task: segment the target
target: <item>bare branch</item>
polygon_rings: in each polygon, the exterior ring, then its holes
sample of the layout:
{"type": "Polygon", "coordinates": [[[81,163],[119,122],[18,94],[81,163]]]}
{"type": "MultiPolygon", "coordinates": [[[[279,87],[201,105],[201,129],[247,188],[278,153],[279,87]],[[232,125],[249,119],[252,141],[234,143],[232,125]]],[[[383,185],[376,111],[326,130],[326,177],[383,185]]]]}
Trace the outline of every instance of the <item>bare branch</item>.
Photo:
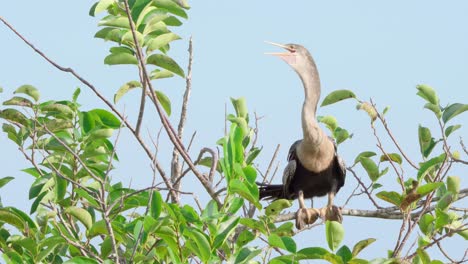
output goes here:
{"type": "Polygon", "coordinates": [[[405,153],[399,144],[396,140],[388,126],[386,119],[378,112],[373,103],[371,99],[372,106],[373,104],[374,109],[377,114],[377,118],[380,120],[388,134],[391,139],[396,147],[397,147],[399,151],[408,163],[414,168],[418,170],[419,168],[415,163],[411,161],[407,155],[405,153]]]}
{"type": "MultiPolygon", "coordinates": [[[[189,42],[189,46],[188,50],[189,54],[189,59],[186,80],[186,88],[184,93],[180,118],[178,126],[178,136],[180,140],[182,140],[184,127],[186,122],[188,105],[189,100],[191,91],[192,72],[193,54],[192,37],[190,37],[189,42]]],[[[179,152],[175,146],[173,150],[173,155],[171,163],[171,180],[173,184],[173,189],[180,189],[180,181],[176,183],[178,177],[180,177],[182,169],[182,165],[179,159],[179,152]]]]}
{"type": "MultiPolygon", "coordinates": [[[[367,195],[369,199],[377,209],[381,209],[384,207],[379,206],[371,194],[368,188],[369,187],[366,187],[359,177],[358,177],[356,173],[352,168],[353,167],[348,167],[347,170],[351,172],[354,177],[358,182],[361,187],[362,187],[362,191],[367,195]]],[[[396,209],[398,209],[397,207],[396,209]]]]}

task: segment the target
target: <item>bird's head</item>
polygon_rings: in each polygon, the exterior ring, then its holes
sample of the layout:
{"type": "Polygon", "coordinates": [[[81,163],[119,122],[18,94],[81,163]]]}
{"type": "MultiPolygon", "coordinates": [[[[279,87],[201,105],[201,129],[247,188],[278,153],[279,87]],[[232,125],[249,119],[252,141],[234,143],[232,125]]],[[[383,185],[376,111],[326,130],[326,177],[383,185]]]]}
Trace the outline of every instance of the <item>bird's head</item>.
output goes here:
{"type": "Polygon", "coordinates": [[[285,52],[281,52],[265,53],[267,54],[276,56],[282,59],[288,64],[297,72],[300,74],[306,69],[307,69],[311,66],[311,62],[313,62],[312,58],[308,50],[302,46],[297,44],[281,44],[270,42],[266,42],[272,45],[280,47],[286,50],[285,52]]]}

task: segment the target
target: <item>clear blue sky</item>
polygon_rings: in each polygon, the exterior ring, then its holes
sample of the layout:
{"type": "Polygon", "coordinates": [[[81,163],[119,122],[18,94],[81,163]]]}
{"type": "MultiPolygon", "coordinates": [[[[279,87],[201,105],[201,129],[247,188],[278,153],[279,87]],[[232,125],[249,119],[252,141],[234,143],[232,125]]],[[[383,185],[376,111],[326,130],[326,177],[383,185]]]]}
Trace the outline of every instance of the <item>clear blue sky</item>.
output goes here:
{"type": "MultiPolygon", "coordinates": [[[[264,171],[277,144],[281,144],[280,159],[283,167],[287,149],[292,142],[301,136],[300,113],[303,97],[301,84],[295,73],[281,60],[262,54],[277,49],[262,42],[268,40],[283,43],[298,43],[307,47],[315,58],[322,79],[322,97],[335,89],[351,89],[363,100],[371,98],[382,108],[391,105],[388,120],[395,135],[412,158],[418,161],[417,128],[418,124],[434,128],[436,124],[431,113],[422,109],[423,102],[416,94],[415,84],[427,83],[436,89],[443,105],[456,102],[468,103],[468,2],[464,1],[342,1],[338,2],[324,1],[193,1],[188,20],[182,28],[176,30],[184,39],[174,44],[170,54],[186,68],[188,37],[194,35],[194,51],[193,90],[185,141],[196,130],[195,150],[205,146],[213,147],[215,140],[222,136],[224,127],[224,107],[231,97],[246,96],[250,109],[265,117],[260,122],[260,143],[264,148],[259,166],[264,171]]],[[[60,64],[71,67],[94,84],[109,98],[123,83],[137,78],[136,71],[128,67],[110,67],[102,64],[110,45],[92,37],[97,30],[97,19],[87,16],[93,1],[4,1],[0,2],[0,14],[36,45],[60,64]]],[[[95,96],[74,78],[51,67],[1,24],[0,29],[0,85],[6,90],[0,96],[2,102],[19,86],[26,83],[33,84],[41,90],[43,100],[69,98],[76,86],[83,87],[81,101],[85,109],[103,107],[95,96]]],[[[362,150],[376,150],[368,119],[364,113],[356,111],[352,102],[343,103],[319,109],[319,115],[331,114],[337,117],[341,125],[354,134],[354,138],[340,146],[340,153],[349,164],[362,150]]],[[[28,166],[14,146],[2,132],[0,139],[2,172],[0,177],[15,176],[15,180],[0,191],[4,205],[14,205],[28,212],[31,202],[26,199],[31,178],[18,170],[28,166]]],[[[346,243],[351,245],[361,239],[375,236],[379,240],[364,253],[370,257],[386,256],[386,249],[393,249],[400,222],[371,219],[345,217],[346,243]]],[[[114,177],[136,188],[149,185],[151,176],[148,159],[125,132],[119,147],[121,160],[114,177]]],[[[184,80],[179,78],[155,84],[173,99],[174,117],[178,117],[178,99],[183,92],[184,80]]],[[[301,234],[298,240],[302,247],[324,244],[323,226],[301,234]]],[[[126,96],[118,106],[131,116],[137,112],[138,98],[137,93],[126,96]]],[[[455,237],[450,239],[448,250],[454,257],[460,258],[467,243],[455,237]]],[[[355,182],[350,175],[345,188],[338,194],[337,203],[342,204],[355,186],[355,182]]],[[[155,116],[147,115],[146,127],[154,133],[160,126],[155,116]]],[[[364,199],[357,199],[348,206],[353,208],[372,209],[370,203],[364,199]]],[[[161,158],[168,168],[169,145],[162,145],[161,158]]],[[[395,186],[394,177],[390,172],[382,182],[395,186]]],[[[466,188],[466,172],[456,168],[454,172],[462,176],[466,188]]],[[[468,120],[466,115],[453,120],[465,125],[468,120]]],[[[466,141],[467,128],[463,127],[454,138],[464,135],[466,141]]],[[[389,151],[394,151],[393,146],[385,139],[389,151]]],[[[201,188],[186,187],[201,194],[201,188]]],[[[415,171],[407,170],[407,176],[415,175],[415,171]]],[[[189,179],[184,184],[190,187],[193,181],[189,179]]]]}

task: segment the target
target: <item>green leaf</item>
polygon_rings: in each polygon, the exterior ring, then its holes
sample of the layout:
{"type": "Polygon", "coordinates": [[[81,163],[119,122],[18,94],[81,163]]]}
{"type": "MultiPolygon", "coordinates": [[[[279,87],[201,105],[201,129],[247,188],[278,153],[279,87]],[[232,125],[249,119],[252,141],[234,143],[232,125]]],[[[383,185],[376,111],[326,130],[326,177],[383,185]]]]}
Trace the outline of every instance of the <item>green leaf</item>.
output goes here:
{"type": "Polygon", "coordinates": [[[120,99],[123,96],[129,91],[139,87],[142,87],[141,83],[137,81],[130,81],[121,86],[114,96],[114,103],[117,104],[117,103],[120,99]]]}
{"type": "Polygon", "coordinates": [[[262,149],[260,148],[254,147],[256,148],[251,149],[251,150],[246,159],[246,164],[250,165],[260,153],[262,149]]]}
{"type": "Polygon", "coordinates": [[[132,6],[131,7],[131,14],[132,20],[136,22],[139,18],[142,12],[148,5],[151,1],[152,0],[135,0],[137,1],[132,1],[134,2],[132,6]]]}
{"type": "Polygon", "coordinates": [[[348,90],[336,90],[327,95],[323,101],[321,105],[321,107],[328,105],[347,99],[352,98],[356,98],[356,96],[352,91],[348,90]]]}
{"type": "Polygon", "coordinates": [[[109,15],[105,17],[97,24],[100,26],[107,26],[119,28],[124,29],[130,29],[130,27],[128,19],[126,16],[117,16],[109,15]]]}
{"type": "Polygon", "coordinates": [[[462,127],[460,126],[462,125],[454,125],[447,127],[445,130],[445,136],[448,137],[449,137],[450,133],[451,135],[452,133],[462,127]]]}
{"type": "Polygon", "coordinates": [[[452,193],[448,192],[444,194],[437,203],[437,208],[442,209],[440,210],[444,210],[446,209],[450,206],[454,199],[454,195],[452,193]]]}
{"type": "Polygon", "coordinates": [[[65,239],[59,236],[53,236],[47,238],[40,243],[38,247],[40,249],[40,253],[39,254],[35,259],[38,263],[42,263],[42,262],[47,256],[53,252],[55,248],[56,248],[60,245],[66,243],[65,239]]]}
{"type": "Polygon", "coordinates": [[[93,140],[105,138],[108,138],[112,136],[114,129],[104,128],[106,129],[98,129],[91,132],[89,136],[89,140],[93,140]]]}
{"type": "Polygon", "coordinates": [[[292,253],[295,253],[297,248],[296,249],[296,244],[292,238],[287,236],[281,237],[275,234],[270,234],[270,236],[268,238],[269,245],[273,247],[278,247],[278,248],[286,250],[292,253]]]}
{"type": "Polygon", "coordinates": [[[338,123],[336,118],[334,116],[328,115],[326,116],[321,116],[317,118],[318,121],[326,125],[328,129],[332,132],[338,127],[338,123]]]}
{"type": "Polygon", "coordinates": [[[419,249],[417,251],[417,255],[422,262],[424,264],[430,264],[431,261],[429,256],[427,252],[425,250],[419,249]]]}
{"type": "Polygon", "coordinates": [[[81,89],[78,87],[77,87],[73,94],[72,98],[73,102],[74,102],[76,103],[79,96],[81,92],[81,89]]]}
{"type": "Polygon", "coordinates": [[[270,216],[276,216],[280,214],[283,210],[292,206],[292,202],[286,199],[279,199],[270,203],[265,209],[265,215],[270,216]]]}
{"type": "Polygon", "coordinates": [[[64,264],[97,264],[100,263],[95,260],[95,259],[84,257],[78,256],[80,257],[74,257],[63,263],[64,264]]]}
{"type": "Polygon", "coordinates": [[[172,72],[182,77],[185,77],[184,72],[178,64],[171,58],[165,55],[161,54],[153,54],[146,59],[147,63],[155,65],[172,72]]]}
{"type": "Polygon", "coordinates": [[[91,214],[86,210],[82,208],[74,206],[71,206],[65,209],[65,213],[67,213],[73,216],[79,221],[87,228],[85,229],[90,229],[93,223],[91,214]]]}
{"type": "Polygon", "coordinates": [[[346,129],[343,129],[339,127],[338,128],[337,127],[333,133],[333,135],[336,141],[336,144],[340,144],[349,138],[350,138],[350,134],[349,133],[346,129]]]}
{"type": "Polygon", "coordinates": [[[456,176],[449,176],[447,179],[447,190],[453,194],[458,194],[460,191],[460,177],[456,176]]]}
{"type": "Polygon", "coordinates": [[[25,94],[29,96],[35,100],[36,102],[39,101],[40,95],[38,89],[31,85],[23,85],[14,91],[14,94],[20,93],[25,94]]]}
{"type": "Polygon", "coordinates": [[[213,244],[212,249],[217,249],[221,247],[229,236],[230,236],[237,226],[239,222],[240,218],[238,217],[231,217],[230,219],[220,224],[219,228],[218,229],[218,233],[215,238],[213,244]]]}
{"type": "Polygon", "coordinates": [[[354,258],[364,249],[371,244],[377,240],[373,238],[369,238],[367,239],[362,240],[355,244],[353,248],[352,253],[353,258],[354,258]]]}
{"type": "Polygon", "coordinates": [[[422,196],[424,196],[428,194],[441,186],[445,184],[441,182],[435,182],[433,183],[428,183],[424,185],[418,187],[416,191],[416,192],[422,196]]]}
{"type": "Polygon", "coordinates": [[[0,222],[3,222],[11,225],[15,227],[20,231],[24,231],[25,223],[18,215],[5,208],[0,208],[0,222]]]}
{"type": "Polygon", "coordinates": [[[435,114],[437,118],[440,118],[442,115],[442,113],[439,105],[437,105],[430,103],[426,103],[424,107],[425,108],[430,110],[435,114]]]}
{"type": "Polygon", "coordinates": [[[88,230],[87,233],[87,237],[90,239],[99,235],[107,235],[108,233],[108,232],[105,221],[103,220],[101,220],[94,223],[93,224],[88,230]]]}
{"type": "Polygon", "coordinates": [[[59,201],[63,200],[66,194],[67,187],[68,183],[67,180],[64,179],[54,174],[55,185],[54,186],[55,198],[55,202],[59,202],[59,201]]]}
{"type": "Polygon", "coordinates": [[[109,55],[104,59],[104,63],[108,65],[112,65],[131,64],[138,64],[138,62],[137,58],[133,55],[126,53],[113,53],[109,55]]]}
{"type": "Polygon", "coordinates": [[[233,197],[230,202],[227,211],[230,214],[234,215],[244,204],[244,199],[243,199],[239,197],[233,197]]]}
{"type": "Polygon", "coordinates": [[[435,219],[431,214],[427,213],[426,212],[421,218],[418,224],[420,229],[424,235],[430,235],[433,231],[434,224],[433,223],[435,219]]]}
{"type": "Polygon", "coordinates": [[[380,162],[388,161],[390,159],[392,161],[397,163],[401,165],[403,160],[402,161],[402,157],[397,153],[387,153],[387,155],[382,155],[380,158],[380,162]],[[388,158],[387,156],[388,154],[388,158]]]}
{"type": "MultiPolygon", "coordinates": [[[[164,9],[173,14],[183,18],[188,18],[187,14],[186,13],[175,1],[167,0],[153,0],[154,4],[158,7],[164,9]]],[[[187,7],[186,3],[184,6],[185,7],[187,7]]]]}
{"type": "Polygon", "coordinates": [[[100,13],[104,11],[111,5],[114,3],[114,0],[99,0],[94,8],[95,9],[90,10],[90,14],[91,16],[95,16],[95,15],[100,13]]]}
{"type": "Polygon", "coordinates": [[[468,110],[468,104],[464,104],[456,103],[445,108],[442,116],[442,120],[446,123],[451,119],[456,116],[468,110]]]}
{"type": "Polygon", "coordinates": [[[389,192],[385,191],[383,191],[376,194],[377,197],[383,200],[393,204],[393,205],[400,206],[403,199],[401,195],[398,193],[394,191],[389,192]]]}
{"type": "Polygon", "coordinates": [[[95,208],[99,208],[99,204],[97,200],[90,194],[86,191],[82,189],[77,189],[79,188],[75,189],[76,194],[80,195],[78,196],[86,200],[91,206],[95,208]]]}
{"type": "Polygon", "coordinates": [[[320,259],[328,261],[329,263],[336,264],[341,264],[345,263],[343,262],[341,257],[336,255],[329,252],[325,249],[318,247],[308,247],[310,248],[305,248],[298,251],[296,255],[296,260],[313,259],[320,259]]]}
{"type": "Polygon", "coordinates": [[[351,250],[345,245],[344,245],[336,252],[336,256],[337,255],[341,257],[344,263],[349,263],[347,262],[353,258],[353,256],[351,250]]]}
{"type": "Polygon", "coordinates": [[[14,96],[14,97],[4,102],[3,101],[3,105],[12,105],[26,107],[32,107],[33,105],[33,103],[28,99],[22,97],[16,96],[14,96]]]}
{"type": "Polygon", "coordinates": [[[37,209],[40,204],[43,201],[44,197],[49,193],[45,192],[43,192],[39,194],[31,206],[30,212],[31,216],[34,212],[36,212],[37,209]]]}
{"type": "Polygon", "coordinates": [[[187,229],[188,233],[189,237],[190,236],[197,246],[199,252],[198,256],[205,264],[210,259],[211,255],[211,247],[207,238],[205,234],[193,228],[189,229],[187,229]]]}
{"type": "Polygon", "coordinates": [[[153,191],[153,194],[151,202],[151,215],[154,219],[158,219],[162,211],[162,207],[163,201],[161,194],[157,191],[153,191]]]}
{"type": "Polygon", "coordinates": [[[93,115],[95,116],[93,117],[97,117],[97,118],[105,128],[119,129],[121,127],[121,123],[120,120],[111,113],[103,109],[94,109],[88,112],[93,115]]]}
{"type": "Polygon", "coordinates": [[[468,240],[468,231],[466,228],[465,230],[459,231],[456,233],[461,236],[466,240],[468,240]]]}
{"type": "Polygon", "coordinates": [[[234,179],[229,182],[229,188],[230,192],[235,193],[237,193],[244,198],[248,200],[253,204],[259,209],[263,208],[262,207],[260,203],[258,201],[258,192],[256,197],[248,187],[247,187],[245,183],[238,179],[234,179]]]}
{"type": "Polygon", "coordinates": [[[172,41],[181,39],[177,34],[170,32],[168,33],[162,34],[152,39],[148,42],[147,49],[146,53],[151,53],[152,51],[157,50],[167,45],[172,41]]]}
{"type": "Polygon", "coordinates": [[[427,128],[420,125],[418,129],[418,133],[420,148],[421,153],[424,157],[428,157],[431,152],[436,145],[437,144],[431,134],[431,131],[427,128]]]}
{"type": "Polygon", "coordinates": [[[262,249],[256,249],[245,247],[241,249],[235,257],[235,261],[233,262],[236,264],[242,264],[247,263],[258,255],[262,252],[262,249]]]}
{"type": "Polygon", "coordinates": [[[72,117],[74,112],[70,107],[64,104],[56,103],[50,103],[52,104],[41,105],[40,107],[41,111],[46,112],[47,112],[48,115],[52,115],[57,116],[55,115],[61,114],[67,117],[72,117]]]}
{"type": "Polygon", "coordinates": [[[371,119],[371,122],[374,122],[376,119],[378,115],[377,111],[376,110],[373,105],[367,102],[361,102],[363,103],[358,103],[356,107],[357,110],[362,110],[366,112],[371,119]]]}
{"type": "Polygon", "coordinates": [[[434,167],[440,164],[445,161],[446,155],[445,153],[444,153],[439,156],[433,158],[421,164],[419,171],[418,169],[417,179],[419,180],[432,170],[434,167]]]}
{"type": "Polygon", "coordinates": [[[236,241],[236,246],[240,247],[239,248],[244,246],[255,239],[256,237],[251,231],[244,229],[239,235],[236,241]]]}
{"type": "Polygon", "coordinates": [[[171,72],[167,70],[162,69],[155,69],[155,70],[151,72],[150,77],[151,80],[167,78],[170,78],[174,76],[175,75],[171,72]]]}
{"type": "Polygon", "coordinates": [[[363,167],[366,171],[370,179],[374,182],[378,180],[379,176],[379,171],[378,167],[374,161],[372,159],[364,157],[360,157],[360,162],[363,167]]]}
{"type": "Polygon", "coordinates": [[[16,123],[25,126],[28,124],[28,119],[24,114],[19,111],[15,109],[10,108],[6,108],[8,109],[0,110],[0,117],[13,123],[16,123]]]}
{"type": "Polygon", "coordinates": [[[355,164],[359,162],[362,156],[363,157],[368,158],[378,155],[374,152],[370,151],[364,151],[357,155],[354,161],[355,164]]]}
{"type": "Polygon", "coordinates": [[[171,114],[171,104],[170,100],[163,92],[156,90],[155,92],[158,100],[161,105],[169,117],[171,114]]]}
{"type": "Polygon", "coordinates": [[[11,181],[12,179],[13,181],[14,177],[9,176],[7,177],[1,178],[0,181],[0,188],[1,188],[11,181]]]}
{"type": "Polygon", "coordinates": [[[344,237],[344,229],[342,225],[339,222],[335,221],[326,221],[325,227],[326,237],[327,242],[329,247],[332,251],[335,251],[341,243],[344,237]]]}
{"type": "MultiPolygon", "coordinates": [[[[367,261],[368,260],[354,258],[352,259],[351,260],[346,263],[348,264],[371,264],[371,262],[367,261]]],[[[377,263],[373,263],[376,264],[377,264],[377,263]]],[[[377,262],[379,263],[381,262],[377,262]]]]}
{"type": "Polygon", "coordinates": [[[434,89],[427,85],[417,85],[417,87],[416,87],[418,91],[417,94],[418,95],[430,103],[434,105],[439,105],[439,100],[434,89]]]}

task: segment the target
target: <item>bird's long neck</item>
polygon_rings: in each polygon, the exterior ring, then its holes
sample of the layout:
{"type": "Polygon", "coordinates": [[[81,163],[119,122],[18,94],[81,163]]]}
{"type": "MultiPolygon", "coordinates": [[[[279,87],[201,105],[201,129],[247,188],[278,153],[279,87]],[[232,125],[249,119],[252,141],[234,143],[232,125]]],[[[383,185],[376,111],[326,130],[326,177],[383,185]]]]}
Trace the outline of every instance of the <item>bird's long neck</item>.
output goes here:
{"type": "Polygon", "coordinates": [[[310,171],[317,172],[326,170],[330,165],[334,158],[335,150],[332,141],[327,138],[326,134],[319,126],[316,117],[316,111],[319,99],[320,99],[320,82],[318,72],[312,58],[310,58],[310,62],[304,70],[302,74],[298,72],[304,86],[305,96],[302,112],[302,117],[303,139],[297,149],[297,156],[303,166],[310,171]]]}
{"type": "Polygon", "coordinates": [[[305,98],[302,110],[302,118],[303,140],[304,147],[312,151],[320,146],[323,140],[323,134],[318,124],[316,117],[316,111],[321,92],[319,75],[315,64],[311,58],[310,65],[306,68],[304,72],[298,74],[300,77],[304,86],[305,98]]]}

